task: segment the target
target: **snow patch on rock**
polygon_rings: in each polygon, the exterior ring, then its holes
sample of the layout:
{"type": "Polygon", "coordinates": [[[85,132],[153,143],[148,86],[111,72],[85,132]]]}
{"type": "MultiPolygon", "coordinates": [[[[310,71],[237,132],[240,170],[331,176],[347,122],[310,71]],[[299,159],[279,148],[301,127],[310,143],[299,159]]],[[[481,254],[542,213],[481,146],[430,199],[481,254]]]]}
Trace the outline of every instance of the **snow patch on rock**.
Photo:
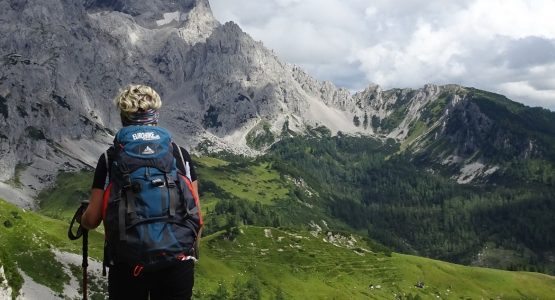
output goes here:
{"type": "Polygon", "coordinates": [[[174,11],[176,12],[164,13],[163,15],[163,19],[157,20],[156,23],[158,26],[162,26],[170,23],[174,21],[179,22],[181,19],[181,13],[178,11],[174,11]]]}

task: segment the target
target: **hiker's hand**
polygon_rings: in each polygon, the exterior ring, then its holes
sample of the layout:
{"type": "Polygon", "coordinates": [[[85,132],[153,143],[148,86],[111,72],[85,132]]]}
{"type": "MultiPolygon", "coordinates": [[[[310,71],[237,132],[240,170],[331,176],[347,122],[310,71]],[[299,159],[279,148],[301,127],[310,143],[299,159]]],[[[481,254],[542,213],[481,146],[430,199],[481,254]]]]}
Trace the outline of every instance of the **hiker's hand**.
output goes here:
{"type": "Polygon", "coordinates": [[[76,216],[76,220],[80,225],[81,223],[81,219],[83,215],[83,214],[87,208],[89,204],[89,201],[87,200],[83,200],[82,202],[81,200],[81,205],[78,210],[76,216]]]}
{"type": "Polygon", "coordinates": [[[82,207],[83,211],[87,209],[85,208],[87,208],[89,204],[89,200],[82,200],[81,203],[81,209],[82,207]]]}
{"type": "Polygon", "coordinates": [[[83,237],[83,232],[87,230],[81,226],[81,220],[85,211],[88,207],[89,201],[85,200],[81,201],[81,205],[80,206],[75,213],[70,223],[70,225],[68,231],[68,237],[70,240],[74,240],[79,239],[82,235],[83,237]],[[79,225],[75,233],[73,232],[73,228],[76,221],[79,225]]]}

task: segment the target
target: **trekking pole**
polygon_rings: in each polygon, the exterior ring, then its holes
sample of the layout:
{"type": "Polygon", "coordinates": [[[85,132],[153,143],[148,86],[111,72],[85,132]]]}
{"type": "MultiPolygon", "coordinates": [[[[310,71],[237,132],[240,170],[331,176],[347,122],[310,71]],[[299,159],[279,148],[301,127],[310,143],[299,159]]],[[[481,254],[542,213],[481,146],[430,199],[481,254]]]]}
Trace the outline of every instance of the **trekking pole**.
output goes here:
{"type": "Polygon", "coordinates": [[[88,275],[87,271],[88,267],[88,230],[84,229],[83,232],[83,241],[82,245],[83,259],[82,263],[83,273],[82,278],[83,276],[83,300],[87,300],[88,282],[88,275]]]}
{"type": "Polygon", "coordinates": [[[84,228],[79,224],[77,231],[73,234],[73,227],[76,220],[80,219],[83,213],[88,205],[88,201],[82,201],[80,206],[75,213],[70,223],[68,231],[68,238],[71,240],[76,240],[83,236],[82,247],[82,253],[83,258],[82,263],[83,272],[82,276],[83,292],[83,300],[87,300],[87,290],[88,276],[87,272],[88,264],[88,230],[84,228]]]}

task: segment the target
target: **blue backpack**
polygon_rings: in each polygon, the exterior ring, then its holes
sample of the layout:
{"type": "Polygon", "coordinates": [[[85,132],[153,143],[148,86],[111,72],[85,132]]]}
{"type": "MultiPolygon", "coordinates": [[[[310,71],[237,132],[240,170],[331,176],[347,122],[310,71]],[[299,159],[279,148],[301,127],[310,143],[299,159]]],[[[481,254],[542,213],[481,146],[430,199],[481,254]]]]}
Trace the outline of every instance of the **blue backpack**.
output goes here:
{"type": "Polygon", "coordinates": [[[128,126],[123,128],[116,134],[109,167],[109,184],[104,193],[103,206],[103,217],[105,229],[105,266],[122,263],[134,268],[134,275],[138,276],[143,271],[154,270],[173,261],[189,259],[198,257],[198,238],[203,225],[198,199],[193,191],[191,180],[176,167],[176,159],[173,154],[173,147],[180,148],[172,142],[170,133],[164,128],[153,126],[128,126]]]}

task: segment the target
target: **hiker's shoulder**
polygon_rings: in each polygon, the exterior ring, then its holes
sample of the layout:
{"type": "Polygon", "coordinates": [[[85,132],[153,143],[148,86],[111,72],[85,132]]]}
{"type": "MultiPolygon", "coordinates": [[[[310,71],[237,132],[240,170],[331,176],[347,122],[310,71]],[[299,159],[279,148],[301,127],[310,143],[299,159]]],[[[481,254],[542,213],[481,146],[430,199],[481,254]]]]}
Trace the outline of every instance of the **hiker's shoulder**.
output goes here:
{"type": "Polygon", "coordinates": [[[190,161],[191,159],[189,152],[183,147],[179,145],[174,142],[173,144],[174,144],[173,150],[174,156],[179,157],[180,155],[179,151],[181,151],[181,155],[182,154],[184,159],[190,161]]]}
{"type": "Polygon", "coordinates": [[[100,162],[104,162],[107,160],[105,159],[111,160],[113,158],[115,151],[115,149],[113,145],[112,145],[103,152],[100,155],[98,161],[100,162]]]}
{"type": "Polygon", "coordinates": [[[103,156],[108,156],[108,158],[110,158],[114,155],[115,151],[115,149],[114,145],[112,145],[108,147],[102,155],[103,156]]]}

